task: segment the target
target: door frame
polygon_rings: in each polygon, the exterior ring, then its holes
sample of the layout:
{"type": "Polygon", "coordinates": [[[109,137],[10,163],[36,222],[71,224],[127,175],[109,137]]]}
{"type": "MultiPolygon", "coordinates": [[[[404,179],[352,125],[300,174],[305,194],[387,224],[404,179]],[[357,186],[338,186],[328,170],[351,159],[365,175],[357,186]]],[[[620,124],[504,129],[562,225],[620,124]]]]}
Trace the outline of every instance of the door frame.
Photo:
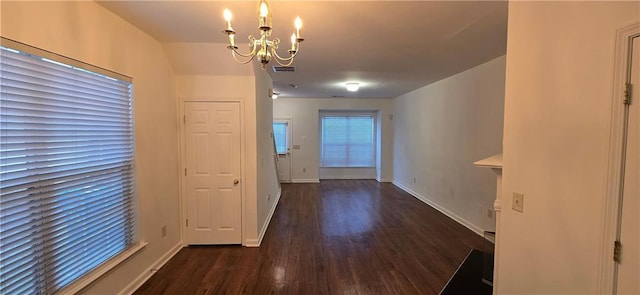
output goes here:
{"type": "MultiPolygon", "coordinates": [[[[287,151],[289,159],[289,181],[285,183],[292,183],[292,169],[293,165],[292,138],[292,122],[291,118],[282,118],[278,117],[278,118],[274,117],[272,121],[275,123],[283,122],[287,123],[287,151]]],[[[276,156],[279,156],[276,150],[276,156]]],[[[280,173],[277,170],[278,174],[280,173]]],[[[278,160],[279,162],[279,157],[278,160]]]]}
{"type": "Polygon", "coordinates": [[[244,166],[246,162],[246,154],[245,137],[246,133],[245,126],[245,107],[243,101],[239,99],[229,98],[203,97],[189,97],[177,100],[178,118],[178,137],[179,161],[178,166],[179,180],[180,220],[181,224],[179,228],[183,247],[187,247],[188,245],[186,221],[187,217],[186,181],[184,173],[186,166],[186,128],[184,119],[185,115],[184,109],[185,103],[195,102],[212,103],[238,103],[240,115],[240,136],[241,140],[240,145],[240,161],[241,179],[240,183],[241,195],[241,242],[242,246],[246,246],[246,178],[246,170],[244,166]]]}
{"type": "Polygon", "coordinates": [[[603,206],[604,210],[602,226],[602,235],[599,259],[599,278],[597,284],[598,294],[612,294],[617,283],[617,264],[613,260],[614,243],[617,238],[618,222],[621,217],[619,209],[622,190],[621,186],[622,182],[623,148],[625,109],[623,102],[625,86],[629,79],[628,74],[630,70],[631,44],[633,37],[640,37],[640,22],[618,30],[616,36],[616,45],[614,66],[613,91],[611,106],[610,140],[609,145],[608,162],[606,176],[604,202],[603,206]]]}

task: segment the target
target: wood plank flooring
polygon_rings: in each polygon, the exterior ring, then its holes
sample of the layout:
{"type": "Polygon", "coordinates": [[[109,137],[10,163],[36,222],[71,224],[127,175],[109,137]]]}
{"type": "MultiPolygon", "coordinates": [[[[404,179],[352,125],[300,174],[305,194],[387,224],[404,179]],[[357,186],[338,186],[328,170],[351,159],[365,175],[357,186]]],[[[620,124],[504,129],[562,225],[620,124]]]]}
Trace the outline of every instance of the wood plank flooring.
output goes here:
{"type": "Polygon", "coordinates": [[[379,183],[374,180],[330,180],[315,184],[283,184],[281,199],[261,246],[257,248],[246,248],[239,246],[192,246],[183,249],[151,278],[137,290],[136,294],[438,294],[472,248],[482,249],[482,238],[459,224],[389,183],[379,183]]]}

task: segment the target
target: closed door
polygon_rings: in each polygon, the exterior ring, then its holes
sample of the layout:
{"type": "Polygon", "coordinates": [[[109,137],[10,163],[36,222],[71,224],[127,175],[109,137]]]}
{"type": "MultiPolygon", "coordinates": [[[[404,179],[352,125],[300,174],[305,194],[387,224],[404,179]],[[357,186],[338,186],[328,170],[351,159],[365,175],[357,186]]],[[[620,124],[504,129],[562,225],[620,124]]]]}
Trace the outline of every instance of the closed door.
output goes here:
{"type": "Polygon", "coordinates": [[[640,36],[633,38],[633,50],[631,66],[631,82],[633,87],[631,104],[628,106],[629,110],[626,152],[624,181],[622,201],[622,211],[620,227],[621,256],[618,266],[617,294],[640,294],[640,239],[640,166],[640,36]]]}
{"type": "Polygon", "coordinates": [[[186,102],[184,106],[185,116],[184,120],[185,126],[186,166],[185,175],[187,206],[187,234],[188,244],[238,244],[242,243],[241,224],[241,190],[240,179],[241,169],[240,146],[240,120],[239,103],[231,102],[186,102]]]}
{"type": "Polygon", "coordinates": [[[277,168],[280,182],[291,182],[291,157],[290,148],[291,128],[291,124],[289,119],[275,119],[273,125],[274,137],[278,159],[277,164],[277,168]]]}

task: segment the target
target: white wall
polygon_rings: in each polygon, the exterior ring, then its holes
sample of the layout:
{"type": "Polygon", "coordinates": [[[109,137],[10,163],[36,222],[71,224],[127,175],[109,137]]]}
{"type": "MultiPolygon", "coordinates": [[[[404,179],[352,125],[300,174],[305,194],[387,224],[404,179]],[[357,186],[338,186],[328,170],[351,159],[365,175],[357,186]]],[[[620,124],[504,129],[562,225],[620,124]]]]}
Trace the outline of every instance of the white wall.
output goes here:
{"type": "Polygon", "coordinates": [[[241,182],[244,197],[243,226],[243,244],[251,244],[258,240],[259,231],[258,224],[258,213],[257,202],[258,189],[257,185],[258,181],[257,171],[258,165],[257,158],[256,103],[255,77],[251,76],[177,76],[176,85],[180,107],[186,101],[239,101],[241,109],[241,135],[242,141],[241,145],[242,151],[241,156],[243,175],[241,182]]]}
{"type": "Polygon", "coordinates": [[[178,184],[177,122],[174,81],[172,70],[159,43],[144,33],[95,3],[86,1],[52,2],[2,1],[1,30],[2,36],[129,76],[133,77],[136,155],[136,173],[140,227],[140,238],[150,243],[143,250],[104,276],[85,290],[90,294],[114,294],[120,291],[141,274],[148,274],[148,268],[180,242],[178,184]],[[167,237],[161,238],[162,225],[167,225],[167,237]]]}
{"type": "MultiPolygon", "coordinates": [[[[602,234],[611,106],[613,89],[614,54],[616,30],[640,20],[640,2],[519,2],[509,3],[509,13],[504,127],[503,182],[503,206],[501,221],[498,285],[498,294],[599,294],[597,289],[599,248],[602,234]],[[513,192],[525,194],[523,213],[511,210],[513,192]]],[[[604,259],[612,259],[608,254],[604,259]]]]}
{"type": "MultiPolygon", "coordinates": [[[[381,137],[379,141],[381,145],[377,148],[380,153],[377,173],[374,177],[381,181],[388,181],[392,179],[392,153],[393,123],[389,116],[393,113],[391,99],[338,98],[279,98],[273,102],[274,118],[291,119],[292,145],[300,145],[300,149],[291,149],[291,177],[293,182],[317,182],[320,178],[319,155],[319,110],[349,111],[378,111],[378,133],[381,137]]],[[[337,177],[354,178],[362,174],[357,171],[345,169],[338,171],[328,171],[325,177],[332,178],[337,177]]]]}
{"type": "Polygon", "coordinates": [[[272,137],[273,109],[272,99],[269,95],[269,89],[273,88],[272,78],[255,63],[254,69],[255,77],[255,94],[257,135],[257,158],[258,162],[257,173],[257,229],[259,230],[257,241],[253,241],[252,245],[258,245],[261,241],[265,233],[280,196],[280,188],[275,160],[274,142],[272,137]]]}
{"type": "Polygon", "coordinates": [[[493,219],[487,216],[487,210],[493,208],[496,191],[496,175],[489,169],[475,168],[473,162],[501,152],[502,144],[502,128],[505,68],[505,57],[503,56],[466,71],[393,99],[395,116],[394,120],[393,157],[394,182],[435,207],[446,212],[455,219],[479,233],[485,230],[493,230],[495,225],[493,219]]]}

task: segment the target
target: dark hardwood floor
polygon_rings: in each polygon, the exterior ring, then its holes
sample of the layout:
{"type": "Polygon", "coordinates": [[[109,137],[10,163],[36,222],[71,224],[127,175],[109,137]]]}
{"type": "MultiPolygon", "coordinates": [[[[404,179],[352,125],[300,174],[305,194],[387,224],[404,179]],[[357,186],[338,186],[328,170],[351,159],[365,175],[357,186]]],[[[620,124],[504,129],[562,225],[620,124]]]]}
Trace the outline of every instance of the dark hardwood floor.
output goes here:
{"type": "Polygon", "coordinates": [[[438,294],[472,248],[480,249],[484,239],[393,185],[372,180],[330,180],[315,184],[283,184],[281,199],[261,246],[257,248],[246,248],[239,246],[192,246],[183,249],[151,278],[137,290],[136,294],[438,294]]]}

